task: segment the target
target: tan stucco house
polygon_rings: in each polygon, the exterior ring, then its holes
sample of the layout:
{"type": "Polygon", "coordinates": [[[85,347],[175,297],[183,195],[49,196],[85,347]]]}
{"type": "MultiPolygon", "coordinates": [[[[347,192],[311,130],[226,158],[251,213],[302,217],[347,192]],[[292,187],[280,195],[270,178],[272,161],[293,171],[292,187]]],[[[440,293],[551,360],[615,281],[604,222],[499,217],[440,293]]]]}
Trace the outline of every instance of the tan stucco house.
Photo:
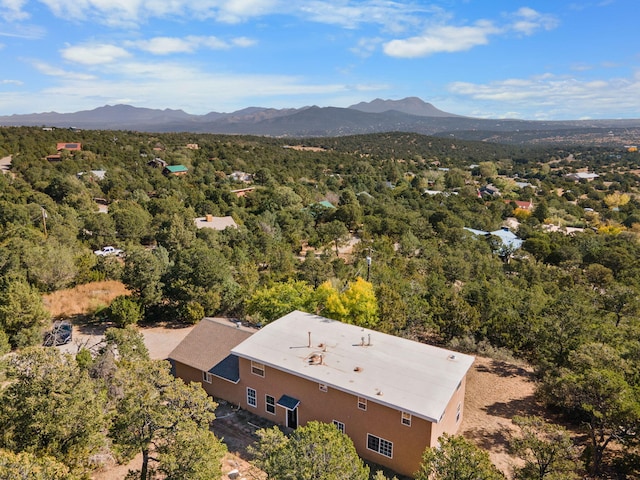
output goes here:
{"type": "Polygon", "coordinates": [[[295,428],[312,420],[333,423],[352,439],[360,456],[410,477],[418,470],[424,448],[436,445],[439,435],[457,432],[463,416],[466,374],[474,361],[473,357],[295,310],[257,331],[226,320],[204,318],[169,356],[176,376],[188,381],[199,381],[210,395],[221,398],[283,426],[295,428]]]}

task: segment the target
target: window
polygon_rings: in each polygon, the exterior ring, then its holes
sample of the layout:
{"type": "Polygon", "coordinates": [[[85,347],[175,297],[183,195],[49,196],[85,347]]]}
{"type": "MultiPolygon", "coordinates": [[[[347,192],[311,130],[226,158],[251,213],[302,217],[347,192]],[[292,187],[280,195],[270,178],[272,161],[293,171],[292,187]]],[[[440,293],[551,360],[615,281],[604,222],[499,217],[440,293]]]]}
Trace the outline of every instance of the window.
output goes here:
{"type": "Polygon", "coordinates": [[[205,371],[203,371],[203,381],[207,383],[212,383],[212,377],[210,373],[205,371]]]}
{"type": "Polygon", "coordinates": [[[358,398],[358,402],[357,404],[359,409],[367,411],[367,401],[365,398],[359,397],[358,398]]]}
{"type": "Polygon", "coordinates": [[[257,397],[256,390],[248,387],[247,390],[247,403],[249,406],[256,407],[257,405],[257,397]]]}
{"type": "Polygon", "coordinates": [[[393,443],[391,442],[376,436],[369,434],[367,436],[367,448],[389,458],[392,458],[393,452],[393,443]]]}
{"type": "Polygon", "coordinates": [[[319,390],[323,392],[327,392],[328,390],[328,386],[325,384],[319,384],[319,390]]]}
{"type": "Polygon", "coordinates": [[[345,433],[345,427],[344,423],[341,422],[336,420],[333,420],[333,423],[338,429],[341,433],[345,433]]]}
{"type": "Polygon", "coordinates": [[[267,413],[274,414],[275,416],[276,410],[276,406],[275,399],[273,396],[267,395],[265,397],[265,409],[267,413]]]}
{"type": "Polygon", "coordinates": [[[411,418],[412,418],[411,414],[405,412],[401,412],[401,423],[406,426],[411,426],[411,418]]]}
{"type": "Polygon", "coordinates": [[[251,372],[256,375],[263,377],[265,376],[265,368],[264,364],[252,361],[251,362],[251,372]]]}
{"type": "Polygon", "coordinates": [[[457,407],[456,418],[456,422],[457,424],[460,420],[461,416],[461,403],[459,403],[457,407]]]}

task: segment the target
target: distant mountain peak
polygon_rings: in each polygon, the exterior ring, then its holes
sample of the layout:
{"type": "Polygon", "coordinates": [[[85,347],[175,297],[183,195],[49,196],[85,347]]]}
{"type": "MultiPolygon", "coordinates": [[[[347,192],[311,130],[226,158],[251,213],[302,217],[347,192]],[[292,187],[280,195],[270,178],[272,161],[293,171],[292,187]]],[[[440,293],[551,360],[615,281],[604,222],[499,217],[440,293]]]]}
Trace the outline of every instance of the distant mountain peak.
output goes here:
{"type": "Polygon", "coordinates": [[[408,97],[400,100],[385,100],[378,98],[370,102],[361,102],[357,104],[349,106],[348,108],[368,113],[384,113],[390,111],[396,111],[410,115],[430,117],[458,117],[458,115],[448,113],[438,109],[431,104],[424,101],[417,97],[408,97]]]}

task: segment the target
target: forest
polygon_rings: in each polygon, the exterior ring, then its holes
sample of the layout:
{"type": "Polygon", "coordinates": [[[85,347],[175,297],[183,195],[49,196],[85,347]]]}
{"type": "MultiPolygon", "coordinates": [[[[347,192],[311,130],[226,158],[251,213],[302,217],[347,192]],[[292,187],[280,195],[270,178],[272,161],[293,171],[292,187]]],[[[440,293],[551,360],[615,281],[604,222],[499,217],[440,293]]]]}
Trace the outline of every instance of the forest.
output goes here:
{"type": "MultiPolygon", "coordinates": [[[[579,450],[565,470],[520,469],[518,478],[639,478],[640,469],[640,154],[625,147],[549,146],[522,147],[400,133],[297,139],[201,134],[0,127],[0,157],[12,155],[11,169],[0,177],[0,355],[4,355],[0,373],[0,471],[9,462],[20,462],[39,474],[28,478],[86,478],[97,455],[109,452],[124,460],[137,452],[160,457],[158,474],[166,478],[207,478],[209,469],[183,448],[197,436],[199,447],[222,452],[224,447],[201,427],[209,421],[214,402],[172,381],[166,368],[145,358],[144,346],[130,325],[151,322],[197,322],[204,316],[232,316],[260,326],[296,308],[411,339],[484,355],[527,362],[535,369],[539,398],[582,433],[570,446],[579,450]],[[81,352],[73,362],[40,345],[52,322],[41,300],[45,293],[105,279],[121,280],[132,293],[95,312],[95,319],[117,326],[99,353],[81,352]],[[196,217],[231,216],[239,227],[216,230],[196,227],[196,217]],[[523,242],[519,248],[495,235],[477,235],[466,228],[492,232],[508,227],[523,242]],[[93,253],[108,245],[123,250],[124,256],[99,256],[93,253]],[[172,175],[157,165],[184,165],[187,175],[172,175]],[[57,150],[57,143],[81,143],[79,151],[57,150]],[[150,402],[142,408],[132,400],[145,394],[150,402]],[[569,177],[578,172],[596,173],[591,179],[569,177]],[[78,423],[87,422],[81,436],[76,435],[78,423]],[[56,421],[42,417],[55,410],[56,421]],[[340,253],[345,245],[352,245],[348,255],[340,253]]],[[[560,431],[561,427],[521,422],[537,432],[560,431]]]]}

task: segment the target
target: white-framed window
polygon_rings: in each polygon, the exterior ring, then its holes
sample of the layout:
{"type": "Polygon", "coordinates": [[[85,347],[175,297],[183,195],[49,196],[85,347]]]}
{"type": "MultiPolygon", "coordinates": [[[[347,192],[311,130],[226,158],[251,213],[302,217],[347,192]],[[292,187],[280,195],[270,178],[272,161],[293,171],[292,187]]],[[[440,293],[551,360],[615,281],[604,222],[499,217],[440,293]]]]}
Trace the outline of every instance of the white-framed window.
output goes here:
{"type": "Polygon", "coordinates": [[[212,375],[208,372],[204,371],[202,372],[203,376],[203,382],[210,383],[212,383],[212,375]]]}
{"type": "Polygon", "coordinates": [[[411,426],[412,415],[406,412],[401,412],[401,423],[406,426],[411,426]]]}
{"type": "Polygon", "coordinates": [[[456,422],[457,424],[460,420],[461,416],[461,403],[458,403],[457,407],[456,416],[456,422]]]}
{"type": "Polygon", "coordinates": [[[257,405],[257,394],[255,389],[248,387],[247,388],[247,403],[249,406],[256,407],[257,405]]]}
{"type": "Polygon", "coordinates": [[[266,412],[275,415],[276,411],[276,406],[275,397],[274,397],[270,395],[265,395],[265,408],[266,412]]]}
{"type": "Polygon", "coordinates": [[[360,397],[358,397],[357,403],[358,409],[360,409],[366,411],[367,409],[367,399],[360,397]]]}
{"type": "Polygon", "coordinates": [[[367,448],[373,451],[389,458],[393,458],[393,443],[389,441],[371,434],[367,434],[367,448]]]}
{"type": "Polygon", "coordinates": [[[255,375],[262,377],[266,376],[265,375],[265,368],[264,364],[252,361],[251,362],[251,372],[255,375]]]}
{"type": "Polygon", "coordinates": [[[337,420],[333,420],[332,422],[338,429],[341,433],[345,433],[345,427],[344,423],[337,420]]]}
{"type": "Polygon", "coordinates": [[[325,384],[320,383],[319,386],[319,390],[323,392],[327,392],[328,390],[328,386],[325,384]]]}

